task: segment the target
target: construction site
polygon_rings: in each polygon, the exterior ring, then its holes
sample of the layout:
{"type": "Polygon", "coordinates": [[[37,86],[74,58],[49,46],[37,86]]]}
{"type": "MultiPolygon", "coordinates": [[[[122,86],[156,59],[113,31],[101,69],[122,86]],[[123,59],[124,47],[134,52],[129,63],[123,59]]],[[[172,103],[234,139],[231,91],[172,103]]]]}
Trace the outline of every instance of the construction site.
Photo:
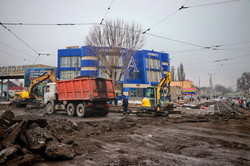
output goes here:
{"type": "Polygon", "coordinates": [[[250,11],[249,13],[250,1],[238,0],[181,0],[177,1],[167,0],[152,1],[148,0],[135,0],[119,1],[114,0],[100,1],[76,0],[77,1],[61,0],[54,1],[48,0],[39,1],[29,0],[2,0],[0,4],[0,146],[0,166],[180,166],[250,166],[250,53],[250,11]]]}
{"type": "Polygon", "coordinates": [[[226,101],[204,101],[191,107],[183,101],[175,104],[174,111],[167,117],[139,117],[134,113],[141,107],[135,106],[129,106],[130,116],[123,115],[122,106],[110,106],[110,113],[106,116],[93,116],[85,118],[73,117],[69,117],[65,112],[59,111],[52,115],[48,115],[44,109],[35,108],[31,109],[19,108],[7,108],[6,104],[2,103],[0,111],[1,115],[0,138],[1,142],[0,151],[0,165],[28,165],[43,166],[58,165],[62,166],[95,165],[250,165],[250,129],[249,110],[237,107],[231,108],[226,101]],[[214,110],[203,110],[197,108],[212,106],[214,110]]]}

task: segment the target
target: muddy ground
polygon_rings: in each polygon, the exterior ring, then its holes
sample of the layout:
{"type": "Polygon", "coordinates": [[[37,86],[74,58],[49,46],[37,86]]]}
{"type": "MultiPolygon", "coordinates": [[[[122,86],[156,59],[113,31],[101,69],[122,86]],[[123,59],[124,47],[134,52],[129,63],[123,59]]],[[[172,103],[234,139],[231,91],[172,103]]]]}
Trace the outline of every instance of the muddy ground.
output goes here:
{"type": "Polygon", "coordinates": [[[42,118],[48,121],[46,128],[57,140],[68,145],[74,149],[75,153],[74,159],[61,161],[50,161],[46,159],[34,164],[36,166],[56,166],[101,165],[121,165],[125,166],[130,165],[220,165],[250,165],[250,118],[245,115],[239,115],[232,113],[217,113],[213,115],[172,115],[169,117],[138,117],[134,114],[127,116],[122,115],[122,113],[111,113],[106,117],[94,117],[86,118],[68,117],[62,112],[55,115],[48,115],[41,109],[32,110],[14,109],[13,111],[17,119],[26,119],[30,117],[42,118]]]}

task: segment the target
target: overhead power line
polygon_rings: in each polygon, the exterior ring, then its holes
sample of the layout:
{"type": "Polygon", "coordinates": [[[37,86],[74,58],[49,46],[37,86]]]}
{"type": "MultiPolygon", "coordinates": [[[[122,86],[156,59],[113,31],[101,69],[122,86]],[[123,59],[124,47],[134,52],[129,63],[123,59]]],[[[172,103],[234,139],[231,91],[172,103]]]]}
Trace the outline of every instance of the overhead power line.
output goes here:
{"type": "Polygon", "coordinates": [[[22,39],[7,27],[2,23],[0,21],[0,25],[6,29],[13,35],[17,38],[24,44],[34,52],[38,55],[34,62],[32,63],[35,64],[37,60],[40,56],[40,55],[44,55],[39,53],[34,49],[22,39]]]}
{"type": "Polygon", "coordinates": [[[185,64],[188,65],[197,65],[209,63],[219,62],[226,61],[234,59],[242,58],[243,57],[250,56],[250,54],[245,54],[247,55],[243,55],[229,58],[222,59],[211,61],[209,61],[197,63],[185,64]]]}
{"type": "Polygon", "coordinates": [[[15,51],[24,55],[27,56],[34,58],[35,57],[31,55],[24,52],[23,51],[13,47],[12,46],[2,42],[0,42],[0,45],[3,45],[13,50],[15,50],[15,51]]]}
{"type": "Polygon", "coordinates": [[[108,8],[107,9],[106,13],[105,14],[100,23],[101,26],[103,22],[107,15],[107,14],[111,8],[112,4],[113,4],[114,0],[112,0],[112,1],[108,8]]]}
{"type": "Polygon", "coordinates": [[[22,60],[28,61],[32,62],[28,59],[19,57],[19,56],[9,53],[3,50],[0,50],[0,52],[1,52],[8,55],[18,58],[22,60]]]}
{"type": "Polygon", "coordinates": [[[183,6],[183,9],[187,9],[197,7],[202,7],[206,6],[219,5],[229,3],[240,1],[241,0],[232,0],[230,1],[226,1],[215,3],[205,4],[190,6],[183,6]]]}
{"type": "Polygon", "coordinates": [[[189,0],[187,0],[184,5],[180,7],[180,8],[176,10],[172,13],[158,22],[143,32],[142,33],[144,34],[149,31],[153,28],[161,23],[169,18],[175,14],[179,11],[183,9],[184,9],[184,7],[187,3],[189,0]]]}
{"type": "MultiPolygon", "coordinates": [[[[128,28],[126,28],[110,25],[106,24],[102,24],[102,26],[108,26],[120,29],[123,29],[129,31],[133,31],[138,33],[142,33],[142,34],[151,36],[167,40],[172,41],[179,43],[180,43],[184,44],[198,47],[202,49],[213,50],[219,50],[219,48],[221,45],[208,46],[204,46],[197,44],[187,42],[183,41],[170,38],[162,36],[149,33],[143,33],[142,31],[138,31],[132,30],[128,28]]],[[[191,51],[192,50],[188,50],[186,51],[191,51]]],[[[185,51],[187,50],[183,50],[185,51]]]]}
{"type": "Polygon", "coordinates": [[[180,43],[189,45],[198,47],[203,48],[207,48],[207,47],[196,44],[191,43],[178,40],[174,39],[173,39],[166,37],[161,36],[148,33],[145,34],[147,35],[159,38],[168,40],[180,43]]]}
{"type": "Polygon", "coordinates": [[[82,26],[87,25],[97,25],[100,23],[1,23],[5,25],[18,26],[76,26],[80,25],[78,26],[84,25],[82,26]]]}
{"type": "Polygon", "coordinates": [[[6,29],[13,35],[17,38],[24,44],[37,54],[40,54],[35,50],[28,44],[18,36],[8,28],[3,24],[0,22],[0,25],[4,27],[6,29]]]}
{"type": "Polygon", "coordinates": [[[250,41],[242,41],[244,42],[239,42],[226,44],[219,45],[221,46],[225,46],[238,45],[249,43],[250,43],[250,41]]]}

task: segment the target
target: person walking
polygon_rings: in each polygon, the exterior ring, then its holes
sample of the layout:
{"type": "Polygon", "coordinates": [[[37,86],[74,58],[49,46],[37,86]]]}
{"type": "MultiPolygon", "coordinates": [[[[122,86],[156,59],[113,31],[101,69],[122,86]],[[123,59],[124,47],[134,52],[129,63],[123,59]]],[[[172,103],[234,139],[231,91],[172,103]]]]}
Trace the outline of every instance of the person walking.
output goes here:
{"type": "Polygon", "coordinates": [[[123,101],[122,105],[124,109],[124,115],[127,115],[125,114],[129,115],[128,106],[128,99],[124,94],[122,97],[123,101]]]}

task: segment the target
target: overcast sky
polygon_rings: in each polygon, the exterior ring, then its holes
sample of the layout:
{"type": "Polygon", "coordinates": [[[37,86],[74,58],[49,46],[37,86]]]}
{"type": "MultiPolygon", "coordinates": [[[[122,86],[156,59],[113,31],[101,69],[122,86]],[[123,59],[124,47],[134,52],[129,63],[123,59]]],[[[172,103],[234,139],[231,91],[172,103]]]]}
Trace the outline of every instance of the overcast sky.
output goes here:
{"type": "MultiPolygon", "coordinates": [[[[213,80],[214,84],[220,84],[229,87],[235,88],[236,83],[236,79],[240,77],[243,72],[250,72],[250,0],[240,0],[233,2],[229,0],[136,0],[41,0],[0,0],[0,22],[5,23],[22,23],[53,24],[76,23],[100,23],[102,18],[109,19],[123,19],[128,22],[135,22],[141,24],[144,30],[151,28],[146,34],[146,45],[141,49],[160,51],[170,53],[171,63],[176,69],[182,61],[186,74],[186,78],[193,81],[195,85],[199,86],[209,86],[209,73],[213,75],[213,80]],[[183,5],[188,8],[177,10],[183,5]],[[110,6],[110,10],[106,9],[110,6]]],[[[84,46],[85,37],[88,33],[92,25],[75,25],[71,26],[45,25],[4,25],[28,45],[26,45],[1,25],[0,30],[0,66],[33,64],[39,53],[53,54],[49,56],[41,55],[36,62],[36,64],[41,64],[57,66],[57,50],[65,48],[68,46],[84,46]]]]}

